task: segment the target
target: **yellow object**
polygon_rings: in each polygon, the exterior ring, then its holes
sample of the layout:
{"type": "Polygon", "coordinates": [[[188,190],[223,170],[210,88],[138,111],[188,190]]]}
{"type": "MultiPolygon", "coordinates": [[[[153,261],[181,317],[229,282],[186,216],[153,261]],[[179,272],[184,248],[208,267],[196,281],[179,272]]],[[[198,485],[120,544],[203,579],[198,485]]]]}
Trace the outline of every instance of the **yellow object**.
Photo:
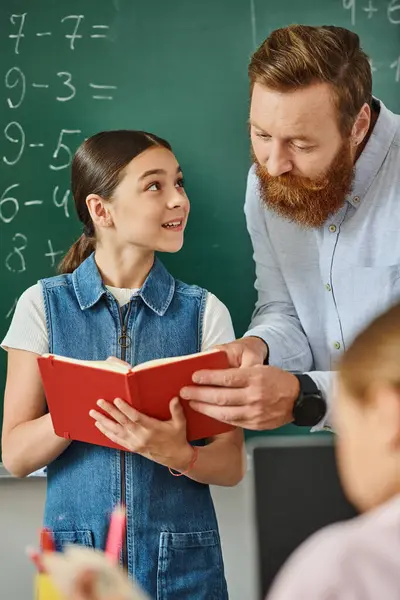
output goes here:
{"type": "Polygon", "coordinates": [[[62,595],[54,585],[51,578],[46,574],[37,574],[35,578],[35,600],[66,600],[64,595],[62,595]]]}

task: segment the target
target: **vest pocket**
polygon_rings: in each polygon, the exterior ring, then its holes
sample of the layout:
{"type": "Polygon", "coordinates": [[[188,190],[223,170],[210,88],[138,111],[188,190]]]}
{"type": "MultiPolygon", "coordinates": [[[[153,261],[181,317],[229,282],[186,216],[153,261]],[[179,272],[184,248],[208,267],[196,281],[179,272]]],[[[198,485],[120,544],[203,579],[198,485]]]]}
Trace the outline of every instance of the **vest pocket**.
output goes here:
{"type": "Polygon", "coordinates": [[[77,530],[75,531],[53,531],[53,537],[57,551],[62,551],[63,546],[67,545],[76,544],[88,547],[94,547],[93,538],[93,533],[89,530],[77,530]]]}
{"type": "Polygon", "coordinates": [[[219,536],[217,530],[210,530],[201,532],[181,533],[161,532],[159,548],[157,583],[157,600],[215,600],[227,600],[227,594],[219,536]]]}

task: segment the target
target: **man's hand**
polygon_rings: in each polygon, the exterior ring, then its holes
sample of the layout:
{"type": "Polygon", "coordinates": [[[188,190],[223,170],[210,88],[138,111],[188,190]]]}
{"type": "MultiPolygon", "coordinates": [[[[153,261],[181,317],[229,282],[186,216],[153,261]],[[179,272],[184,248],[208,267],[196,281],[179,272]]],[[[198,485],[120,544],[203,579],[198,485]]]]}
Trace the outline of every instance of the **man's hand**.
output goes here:
{"type": "Polygon", "coordinates": [[[268,348],[265,342],[261,338],[251,336],[242,338],[229,343],[217,346],[216,347],[223,350],[227,353],[229,361],[231,367],[248,367],[258,365],[262,365],[268,354],[268,348]]]}
{"type": "Polygon", "coordinates": [[[274,429],[289,423],[293,420],[292,412],[294,403],[300,393],[300,386],[297,378],[292,374],[275,367],[258,365],[258,366],[234,368],[222,370],[215,370],[199,371],[193,375],[193,382],[200,385],[186,387],[182,389],[180,394],[183,399],[190,401],[190,406],[197,411],[221,421],[236,426],[252,430],[265,430],[274,429]]]}

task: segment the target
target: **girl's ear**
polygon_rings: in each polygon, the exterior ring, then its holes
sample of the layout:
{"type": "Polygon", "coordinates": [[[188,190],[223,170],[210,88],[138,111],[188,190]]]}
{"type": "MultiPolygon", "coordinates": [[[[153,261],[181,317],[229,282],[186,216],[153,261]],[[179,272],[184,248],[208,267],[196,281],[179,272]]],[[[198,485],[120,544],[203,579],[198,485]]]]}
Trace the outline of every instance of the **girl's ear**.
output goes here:
{"type": "Polygon", "coordinates": [[[99,196],[95,194],[90,194],[86,199],[86,204],[92,220],[94,225],[98,227],[98,228],[109,227],[113,225],[113,221],[112,216],[108,208],[108,202],[99,196]]]}

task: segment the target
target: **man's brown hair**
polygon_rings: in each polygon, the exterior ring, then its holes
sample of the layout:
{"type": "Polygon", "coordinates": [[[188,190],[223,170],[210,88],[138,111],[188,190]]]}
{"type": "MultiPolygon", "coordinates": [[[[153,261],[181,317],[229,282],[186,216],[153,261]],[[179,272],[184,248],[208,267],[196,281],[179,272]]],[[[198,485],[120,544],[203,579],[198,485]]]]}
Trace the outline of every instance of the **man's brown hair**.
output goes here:
{"type": "Polygon", "coordinates": [[[378,384],[386,385],[400,390],[400,303],[379,317],[364,331],[358,336],[348,350],[343,356],[339,366],[340,378],[346,388],[354,398],[366,400],[371,387],[378,384]]]}
{"type": "Polygon", "coordinates": [[[335,104],[338,112],[340,130],[343,135],[349,135],[353,124],[362,106],[366,103],[371,107],[372,97],[372,75],[368,57],[360,47],[360,42],[357,34],[347,29],[333,26],[323,26],[317,27],[301,25],[293,25],[273,31],[252,56],[248,70],[252,89],[255,83],[259,83],[273,90],[287,92],[316,83],[327,83],[331,85],[335,104]]]}

